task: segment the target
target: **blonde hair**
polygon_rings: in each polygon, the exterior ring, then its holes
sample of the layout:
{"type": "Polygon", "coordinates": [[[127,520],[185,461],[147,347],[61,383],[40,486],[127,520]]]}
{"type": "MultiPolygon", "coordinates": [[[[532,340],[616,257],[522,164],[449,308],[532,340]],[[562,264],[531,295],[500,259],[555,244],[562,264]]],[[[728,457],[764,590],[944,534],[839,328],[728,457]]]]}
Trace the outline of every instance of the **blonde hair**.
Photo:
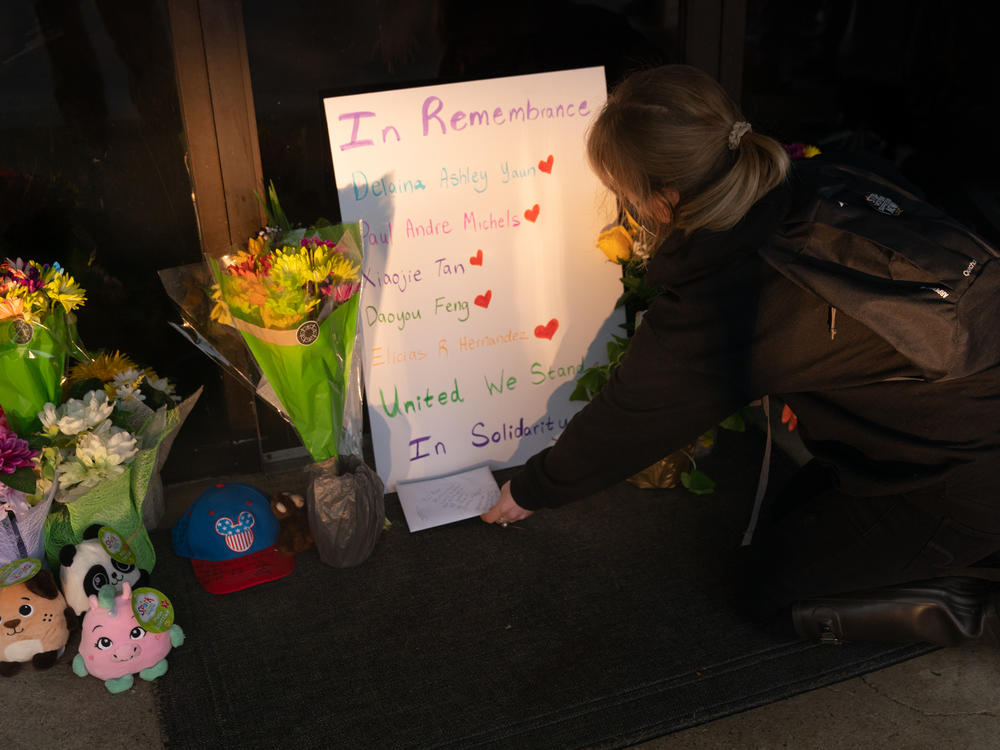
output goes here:
{"type": "Polygon", "coordinates": [[[790,161],[782,145],[770,137],[748,130],[735,139],[735,149],[729,141],[735,125],[744,121],[743,115],[724,89],[705,72],[689,66],[669,65],[633,73],[614,89],[591,128],[587,140],[588,155],[592,168],[621,199],[636,198],[643,222],[655,221],[659,233],[678,228],[687,234],[698,229],[721,231],[736,225],[758,199],[782,182],[788,173],[790,161]],[[666,227],[643,209],[657,192],[674,189],[681,196],[666,227]]]}

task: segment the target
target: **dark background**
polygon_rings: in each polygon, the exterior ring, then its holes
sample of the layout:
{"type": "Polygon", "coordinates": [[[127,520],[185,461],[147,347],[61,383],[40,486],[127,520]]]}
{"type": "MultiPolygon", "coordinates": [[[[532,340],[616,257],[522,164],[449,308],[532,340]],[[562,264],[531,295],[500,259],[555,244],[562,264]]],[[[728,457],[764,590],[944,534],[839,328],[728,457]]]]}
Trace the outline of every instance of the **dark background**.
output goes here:
{"type": "MultiPolygon", "coordinates": [[[[164,0],[6,0],[0,14],[0,255],[63,263],[88,291],[88,302],[79,312],[80,333],[90,350],[118,349],[176,381],[184,394],[204,384],[206,391],[181,435],[164,475],[168,482],[257,467],[231,463],[256,460],[255,450],[236,460],[224,448],[235,443],[256,447],[258,437],[229,427],[218,367],[167,325],[181,319],[161,287],[157,270],[201,260],[164,0]],[[220,448],[218,466],[204,460],[213,446],[220,448]],[[195,444],[202,460],[191,460],[195,444]]],[[[787,142],[802,141],[826,150],[869,151],[891,160],[937,204],[995,242],[1000,242],[995,14],[990,3],[749,0],[747,8],[742,105],[754,128],[787,142]]],[[[581,2],[509,0],[502,5],[467,2],[386,0],[366,3],[244,0],[244,14],[264,176],[273,181],[292,219],[339,218],[320,95],[604,64],[610,85],[636,67],[681,61],[684,2],[581,2]]]]}

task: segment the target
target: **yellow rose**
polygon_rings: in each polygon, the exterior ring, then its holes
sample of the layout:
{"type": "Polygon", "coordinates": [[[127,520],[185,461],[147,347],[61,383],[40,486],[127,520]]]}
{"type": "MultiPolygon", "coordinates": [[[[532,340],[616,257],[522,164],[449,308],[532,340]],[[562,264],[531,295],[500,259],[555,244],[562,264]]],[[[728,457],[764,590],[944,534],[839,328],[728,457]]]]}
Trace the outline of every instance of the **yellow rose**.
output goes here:
{"type": "Polygon", "coordinates": [[[630,259],[632,252],[632,238],[628,231],[621,225],[617,225],[609,229],[601,232],[597,241],[597,246],[612,262],[623,262],[630,259]]]}
{"type": "Polygon", "coordinates": [[[819,148],[811,145],[806,145],[803,150],[803,154],[805,158],[812,158],[822,153],[819,148]]]}

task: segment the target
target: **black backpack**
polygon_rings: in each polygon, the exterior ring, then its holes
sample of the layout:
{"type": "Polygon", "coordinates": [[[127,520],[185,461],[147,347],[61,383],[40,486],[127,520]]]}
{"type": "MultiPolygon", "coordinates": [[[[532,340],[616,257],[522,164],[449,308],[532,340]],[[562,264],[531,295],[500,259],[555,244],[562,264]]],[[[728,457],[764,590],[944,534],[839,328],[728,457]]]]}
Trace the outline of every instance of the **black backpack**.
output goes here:
{"type": "Polygon", "coordinates": [[[772,241],[759,251],[764,259],[787,278],[825,300],[831,306],[830,335],[835,337],[837,309],[869,327],[921,369],[926,380],[948,380],[978,372],[1000,363],[1000,254],[988,243],[910,191],[874,173],[852,166],[833,164],[816,160],[796,162],[795,176],[804,186],[772,241]]]}

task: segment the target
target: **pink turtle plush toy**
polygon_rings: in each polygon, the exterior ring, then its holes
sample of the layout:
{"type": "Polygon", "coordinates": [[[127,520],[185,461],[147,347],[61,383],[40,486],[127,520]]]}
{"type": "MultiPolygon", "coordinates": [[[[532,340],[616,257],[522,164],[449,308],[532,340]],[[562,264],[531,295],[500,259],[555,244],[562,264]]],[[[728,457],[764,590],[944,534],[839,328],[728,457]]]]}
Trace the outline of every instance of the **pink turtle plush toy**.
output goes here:
{"type": "Polygon", "coordinates": [[[115,597],[115,587],[110,585],[103,586],[98,595],[89,595],[90,609],[84,614],[79,652],[73,660],[73,672],[82,677],[89,674],[103,680],[110,693],[120,693],[132,687],[136,672],[143,679],[151,681],[168,671],[166,657],[172,648],[183,644],[184,636],[180,627],[173,623],[173,614],[169,601],[157,590],[146,588],[138,589],[134,595],[129,582],[124,582],[121,596],[115,597]]]}

